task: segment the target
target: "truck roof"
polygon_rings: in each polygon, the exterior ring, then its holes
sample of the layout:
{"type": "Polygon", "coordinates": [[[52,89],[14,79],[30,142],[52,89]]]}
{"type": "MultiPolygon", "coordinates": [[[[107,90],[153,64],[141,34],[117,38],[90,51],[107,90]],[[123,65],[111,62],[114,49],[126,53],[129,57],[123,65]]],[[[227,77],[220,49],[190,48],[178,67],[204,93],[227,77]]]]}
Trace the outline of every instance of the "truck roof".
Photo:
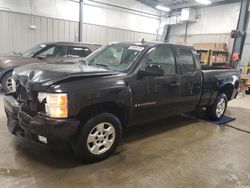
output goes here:
{"type": "Polygon", "coordinates": [[[99,44],[86,43],[82,42],[68,42],[62,41],[58,41],[56,42],[45,42],[42,44],[51,45],[73,45],[80,46],[89,45],[102,46],[99,44]]]}
{"type": "Polygon", "coordinates": [[[145,47],[150,47],[161,44],[166,44],[171,45],[175,47],[183,48],[187,48],[191,49],[194,47],[190,46],[181,45],[165,42],[153,42],[149,41],[141,42],[136,41],[132,42],[113,42],[109,44],[114,44],[118,43],[120,44],[135,45],[139,45],[145,47]]]}
{"type": "MultiPolygon", "coordinates": [[[[158,44],[167,44],[172,45],[176,47],[185,48],[192,48],[191,46],[187,46],[174,44],[165,42],[151,41],[146,41],[142,42],[138,41],[129,41],[125,42],[111,42],[110,44],[120,43],[121,44],[134,45],[138,45],[146,47],[150,47],[154,46],[158,44]]],[[[84,46],[89,46],[93,45],[94,46],[99,46],[99,47],[102,45],[89,43],[79,42],[70,42],[58,41],[56,42],[46,42],[42,44],[51,45],[67,45],[84,46]]]]}

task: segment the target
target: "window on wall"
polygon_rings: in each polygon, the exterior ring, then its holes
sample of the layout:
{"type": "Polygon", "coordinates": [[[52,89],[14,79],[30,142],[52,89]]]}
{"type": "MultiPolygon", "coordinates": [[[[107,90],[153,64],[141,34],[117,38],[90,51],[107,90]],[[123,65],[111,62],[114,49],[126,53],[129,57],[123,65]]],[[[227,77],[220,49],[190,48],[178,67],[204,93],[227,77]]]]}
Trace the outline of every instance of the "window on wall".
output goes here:
{"type": "Polygon", "coordinates": [[[182,68],[182,72],[185,74],[193,73],[195,69],[195,64],[192,51],[189,49],[179,49],[179,64],[180,64],[182,68]]]}
{"type": "Polygon", "coordinates": [[[88,56],[91,52],[91,50],[89,48],[85,47],[79,47],[69,46],[68,49],[68,56],[71,57],[84,57],[88,56]]]}
{"type": "Polygon", "coordinates": [[[177,73],[176,72],[176,67],[175,58],[172,50],[170,47],[163,45],[158,47],[157,47],[153,50],[150,53],[146,59],[146,64],[156,64],[161,66],[161,67],[164,71],[164,75],[173,74],[177,73]]]}

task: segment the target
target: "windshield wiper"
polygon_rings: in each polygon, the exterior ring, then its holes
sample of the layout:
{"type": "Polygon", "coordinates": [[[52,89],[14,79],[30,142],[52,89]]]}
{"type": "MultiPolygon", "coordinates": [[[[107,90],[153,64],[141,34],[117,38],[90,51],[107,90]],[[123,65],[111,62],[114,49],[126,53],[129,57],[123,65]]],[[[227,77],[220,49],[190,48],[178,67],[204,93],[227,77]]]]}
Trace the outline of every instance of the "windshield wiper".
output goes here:
{"type": "Polygon", "coordinates": [[[104,67],[109,68],[109,66],[105,64],[96,63],[95,65],[99,66],[103,66],[104,67]]]}

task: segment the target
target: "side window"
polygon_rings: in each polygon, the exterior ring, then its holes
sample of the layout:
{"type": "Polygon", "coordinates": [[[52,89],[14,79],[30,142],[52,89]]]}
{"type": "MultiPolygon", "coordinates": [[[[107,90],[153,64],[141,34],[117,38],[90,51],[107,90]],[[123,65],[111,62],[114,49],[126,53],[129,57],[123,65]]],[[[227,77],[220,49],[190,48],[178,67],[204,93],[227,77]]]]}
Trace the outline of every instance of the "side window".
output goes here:
{"type": "Polygon", "coordinates": [[[193,73],[195,69],[195,62],[194,60],[192,51],[188,49],[179,49],[179,62],[182,68],[182,72],[185,74],[193,73]]]}
{"type": "Polygon", "coordinates": [[[85,47],[79,47],[69,46],[68,49],[68,56],[71,57],[84,57],[88,56],[91,52],[91,50],[89,48],[85,47]]]}
{"type": "Polygon", "coordinates": [[[67,55],[67,47],[65,46],[48,46],[46,49],[42,50],[42,51],[39,55],[45,56],[48,57],[66,57],[67,55]]]}
{"type": "Polygon", "coordinates": [[[67,46],[55,46],[54,52],[53,56],[56,57],[66,57],[67,55],[67,46]]]}
{"type": "Polygon", "coordinates": [[[43,51],[42,49],[41,53],[37,54],[39,55],[47,57],[49,57],[53,56],[54,52],[55,46],[48,46],[50,47],[46,47],[43,51]]]}
{"type": "Polygon", "coordinates": [[[152,50],[146,59],[146,64],[156,64],[161,66],[164,71],[164,75],[172,74],[176,74],[176,67],[175,58],[173,52],[170,47],[164,46],[159,46],[161,47],[156,47],[156,48],[152,50]]]}

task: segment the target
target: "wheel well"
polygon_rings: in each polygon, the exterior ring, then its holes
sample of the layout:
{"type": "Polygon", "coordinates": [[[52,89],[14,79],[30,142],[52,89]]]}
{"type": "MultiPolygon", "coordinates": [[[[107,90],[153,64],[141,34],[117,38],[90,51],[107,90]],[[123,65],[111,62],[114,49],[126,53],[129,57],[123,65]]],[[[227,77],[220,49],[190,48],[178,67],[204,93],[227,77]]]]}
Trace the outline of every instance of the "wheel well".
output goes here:
{"type": "Polygon", "coordinates": [[[103,102],[105,103],[101,103],[88,106],[84,108],[78,113],[77,118],[78,119],[82,122],[86,122],[88,120],[92,117],[98,114],[107,112],[110,113],[114,114],[117,118],[118,117],[122,124],[122,125],[126,124],[126,120],[127,109],[124,105],[120,105],[114,102],[103,102]]]}
{"type": "Polygon", "coordinates": [[[232,100],[231,99],[233,93],[234,87],[232,84],[227,84],[222,87],[221,88],[219,91],[219,94],[224,93],[227,97],[228,100],[232,100]]]}
{"type": "Polygon", "coordinates": [[[1,79],[0,77],[0,82],[2,82],[3,77],[7,74],[13,71],[13,69],[9,69],[11,70],[8,70],[2,74],[1,79]]]}

